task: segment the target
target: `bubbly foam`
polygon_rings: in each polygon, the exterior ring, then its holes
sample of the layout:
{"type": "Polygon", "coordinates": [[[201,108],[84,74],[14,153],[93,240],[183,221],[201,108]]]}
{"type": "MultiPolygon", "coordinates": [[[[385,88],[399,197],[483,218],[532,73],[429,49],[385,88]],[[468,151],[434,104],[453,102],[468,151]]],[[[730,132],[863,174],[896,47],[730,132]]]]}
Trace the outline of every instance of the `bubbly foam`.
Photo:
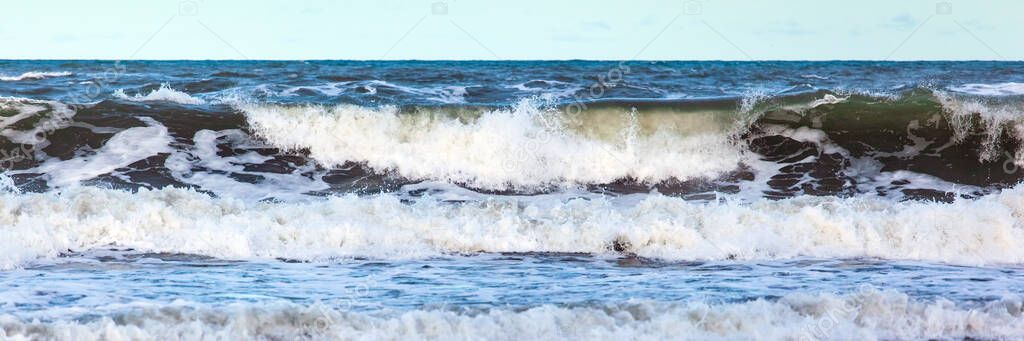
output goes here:
{"type": "Polygon", "coordinates": [[[13,110],[13,115],[7,116],[2,116],[3,120],[0,120],[0,129],[3,129],[13,125],[25,119],[33,116],[47,109],[48,108],[41,103],[15,98],[0,98],[0,109],[13,110]]]}
{"type": "Polygon", "coordinates": [[[430,88],[418,88],[399,85],[379,80],[373,80],[364,85],[369,90],[376,94],[377,88],[384,87],[391,88],[405,93],[423,96],[427,99],[441,103],[452,104],[465,103],[464,97],[467,93],[465,86],[455,86],[455,85],[430,88]]]}
{"type": "Polygon", "coordinates": [[[1008,83],[984,84],[966,84],[958,86],[949,87],[950,90],[963,93],[985,96],[1003,96],[1024,95],[1024,83],[1006,82],[1008,83]]]}
{"type": "Polygon", "coordinates": [[[6,174],[0,172],[0,192],[20,193],[21,191],[15,184],[13,180],[6,174]]]}
{"type": "Polygon", "coordinates": [[[172,150],[169,145],[173,140],[166,127],[149,118],[143,117],[139,119],[146,123],[147,127],[137,127],[126,129],[115,134],[99,149],[89,155],[81,156],[66,160],[50,159],[33,169],[24,172],[45,174],[51,186],[59,187],[75,185],[80,181],[94,178],[160,153],[168,153],[172,150]]]}
{"type": "Polygon", "coordinates": [[[230,259],[278,257],[311,260],[364,256],[395,259],[427,257],[453,253],[498,252],[580,252],[613,255],[612,245],[640,256],[670,260],[783,259],[804,256],[823,258],[871,257],[975,264],[1024,262],[1024,227],[1019,217],[1024,213],[1024,187],[972,200],[962,200],[949,204],[926,202],[896,202],[866,198],[802,197],[777,201],[763,200],[748,204],[726,202],[696,203],[656,194],[634,195],[616,199],[546,196],[531,198],[488,196],[484,199],[455,204],[425,196],[410,203],[395,195],[356,196],[350,195],[303,203],[256,203],[210,196],[184,189],[141,190],[136,193],[76,186],[58,193],[0,194],[0,250],[0,268],[12,268],[36,259],[55,257],[68,250],[82,250],[117,245],[144,251],[198,254],[230,259]]]}
{"type": "Polygon", "coordinates": [[[173,177],[183,183],[195,185],[223,196],[228,196],[255,201],[269,199],[298,201],[305,197],[304,193],[327,189],[329,186],[318,178],[303,175],[315,171],[315,164],[300,166],[291,173],[284,173],[247,171],[245,165],[254,165],[261,164],[273,158],[250,152],[235,156],[218,156],[217,140],[229,142],[233,146],[245,147],[253,142],[245,133],[237,129],[230,129],[221,131],[201,130],[194,134],[192,147],[173,152],[166,161],[165,165],[173,177]],[[247,174],[262,179],[254,183],[238,181],[231,174],[247,174]]]}
{"type": "Polygon", "coordinates": [[[400,85],[380,80],[372,80],[368,81],[354,81],[334,82],[317,85],[297,86],[284,89],[279,94],[285,96],[295,96],[300,91],[311,91],[332,97],[347,93],[362,93],[368,95],[376,95],[380,89],[389,89],[408,94],[420,96],[424,99],[434,102],[448,104],[460,104],[465,103],[465,97],[468,93],[467,86],[457,86],[453,85],[421,88],[400,85]]]}
{"type": "Polygon", "coordinates": [[[440,112],[401,113],[394,107],[370,108],[348,105],[331,107],[313,106],[291,107],[271,105],[251,105],[242,107],[252,128],[258,136],[281,148],[308,150],[313,158],[325,165],[336,166],[351,162],[363,163],[379,171],[394,171],[407,178],[458,182],[489,189],[521,188],[563,184],[607,183],[626,178],[652,182],[715,176],[735,168],[744,157],[743,149],[732,142],[724,124],[712,114],[646,113],[640,116],[626,112],[588,112],[584,115],[573,116],[524,101],[511,109],[486,111],[474,117],[454,116],[440,112]]]}
{"type": "Polygon", "coordinates": [[[138,102],[161,101],[190,105],[199,105],[207,103],[202,99],[194,97],[184,92],[173,89],[170,85],[165,83],[158,88],[144,95],[140,93],[130,96],[125,93],[123,89],[119,89],[114,92],[114,96],[121,99],[138,102]]]}
{"type": "Polygon", "coordinates": [[[1024,108],[1017,102],[1006,103],[989,101],[983,98],[969,97],[935,90],[934,95],[942,106],[944,112],[953,129],[956,141],[962,140],[975,131],[975,127],[980,127],[984,138],[978,154],[979,160],[990,161],[1002,156],[997,153],[1001,137],[1007,133],[1018,141],[1024,141],[1024,121],[1021,114],[1024,113],[1024,108]]]}
{"type": "Polygon", "coordinates": [[[514,89],[525,92],[537,94],[541,98],[548,100],[557,100],[569,97],[584,89],[581,85],[574,84],[553,80],[547,80],[535,79],[526,82],[504,86],[507,88],[514,89]]]}
{"type": "Polygon", "coordinates": [[[17,76],[0,76],[0,81],[13,81],[32,80],[36,80],[48,78],[61,77],[65,77],[74,74],[70,72],[52,72],[30,71],[17,76]]]}
{"type": "Polygon", "coordinates": [[[0,97],[0,110],[10,110],[14,113],[9,116],[0,116],[0,135],[15,143],[44,147],[50,142],[45,138],[49,133],[72,124],[72,119],[77,113],[70,106],[60,102],[13,97],[0,97]],[[33,125],[31,129],[25,130],[11,128],[20,122],[25,121],[38,116],[44,116],[33,125]]]}
{"type": "Polygon", "coordinates": [[[232,339],[244,338],[277,339],[309,338],[314,339],[476,339],[499,340],[539,339],[573,340],[674,339],[683,335],[696,339],[787,339],[804,340],[837,339],[877,340],[882,339],[1008,339],[1024,337],[1024,320],[1021,315],[1022,304],[1019,297],[1007,297],[975,309],[962,308],[944,299],[932,301],[915,300],[902,293],[867,289],[851,294],[790,294],[775,301],[759,300],[741,303],[673,302],[640,301],[627,303],[573,307],[546,305],[525,309],[499,308],[461,312],[438,309],[429,309],[380,313],[363,313],[336,309],[321,304],[303,305],[291,303],[262,304],[240,303],[219,307],[181,301],[168,304],[140,304],[92,319],[46,321],[27,321],[14,316],[0,316],[0,336],[12,339],[194,339],[199,338],[232,339]]]}

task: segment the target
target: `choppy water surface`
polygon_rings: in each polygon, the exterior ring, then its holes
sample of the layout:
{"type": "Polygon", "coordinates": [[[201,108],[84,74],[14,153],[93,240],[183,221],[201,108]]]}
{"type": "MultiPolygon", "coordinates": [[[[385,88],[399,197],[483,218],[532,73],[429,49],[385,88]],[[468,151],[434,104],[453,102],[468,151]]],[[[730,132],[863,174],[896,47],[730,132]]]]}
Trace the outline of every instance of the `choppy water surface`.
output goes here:
{"type": "Polygon", "coordinates": [[[1020,188],[1024,63],[1004,62],[180,62],[0,61],[0,335],[10,338],[451,338],[766,338],[819,339],[1024,338],[1021,297],[1024,256],[1024,188],[1020,188]]]}

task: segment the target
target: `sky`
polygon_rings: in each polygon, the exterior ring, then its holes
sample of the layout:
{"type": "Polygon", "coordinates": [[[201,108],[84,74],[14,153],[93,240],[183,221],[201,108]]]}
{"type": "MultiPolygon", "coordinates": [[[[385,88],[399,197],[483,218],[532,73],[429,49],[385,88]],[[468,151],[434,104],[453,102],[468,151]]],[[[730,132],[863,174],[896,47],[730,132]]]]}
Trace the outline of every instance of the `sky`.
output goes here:
{"type": "Polygon", "coordinates": [[[274,59],[297,60],[328,59],[380,60],[401,59],[456,60],[530,59],[673,60],[1023,60],[1024,0],[945,1],[923,0],[884,1],[778,0],[692,0],[582,1],[533,0],[502,1],[468,0],[427,1],[313,0],[278,1],[202,0],[95,1],[0,0],[0,59],[274,59]]]}

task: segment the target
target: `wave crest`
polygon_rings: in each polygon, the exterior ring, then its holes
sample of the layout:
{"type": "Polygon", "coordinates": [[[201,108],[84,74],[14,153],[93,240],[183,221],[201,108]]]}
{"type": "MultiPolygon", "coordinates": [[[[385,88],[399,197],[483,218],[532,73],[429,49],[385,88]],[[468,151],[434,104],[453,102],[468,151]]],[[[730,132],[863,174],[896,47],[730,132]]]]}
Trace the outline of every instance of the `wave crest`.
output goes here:
{"type": "Polygon", "coordinates": [[[510,109],[488,110],[478,114],[450,113],[439,110],[404,114],[394,107],[370,108],[348,105],[330,107],[306,106],[251,105],[242,107],[250,126],[258,136],[281,148],[308,150],[311,157],[325,165],[334,166],[350,162],[363,163],[379,171],[393,171],[411,179],[427,179],[456,182],[487,189],[524,188],[565,184],[607,183],[626,178],[655,182],[671,179],[710,177],[735,169],[744,156],[743,149],[731,142],[727,124],[710,114],[647,113],[641,117],[629,112],[611,110],[572,117],[555,109],[539,106],[530,101],[524,101],[510,109]]]}
{"type": "Polygon", "coordinates": [[[140,93],[130,96],[125,93],[123,89],[119,89],[114,92],[114,97],[126,100],[138,102],[163,101],[189,105],[197,105],[206,104],[205,100],[194,97],[184,92],[173,89],[170,85],[165,83],[161,85],[158,89],[153,90],[144,95],[140,93]]]}
{"type": "Polygon", "coordinates": [[[42,79],[60,77],[65,77],[74,74],[70,72],[52,72],[30,71],[17,76],[0,76],[0,81],[11,81],[34,80],[38,80],[42,79]]]}

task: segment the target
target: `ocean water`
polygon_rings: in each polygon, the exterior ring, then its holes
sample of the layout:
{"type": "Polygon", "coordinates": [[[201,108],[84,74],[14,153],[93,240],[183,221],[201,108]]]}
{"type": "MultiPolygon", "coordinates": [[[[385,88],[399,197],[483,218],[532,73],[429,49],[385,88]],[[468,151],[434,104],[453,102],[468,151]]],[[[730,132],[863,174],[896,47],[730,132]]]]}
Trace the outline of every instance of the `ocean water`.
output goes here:
{"type": "Polygon", "coordinates": [[[168,61],[0,61],[0,339],[793,339],[1024,339],[1024,172],[1024,76],[1021,62],[682,62],[168,61]]]}

